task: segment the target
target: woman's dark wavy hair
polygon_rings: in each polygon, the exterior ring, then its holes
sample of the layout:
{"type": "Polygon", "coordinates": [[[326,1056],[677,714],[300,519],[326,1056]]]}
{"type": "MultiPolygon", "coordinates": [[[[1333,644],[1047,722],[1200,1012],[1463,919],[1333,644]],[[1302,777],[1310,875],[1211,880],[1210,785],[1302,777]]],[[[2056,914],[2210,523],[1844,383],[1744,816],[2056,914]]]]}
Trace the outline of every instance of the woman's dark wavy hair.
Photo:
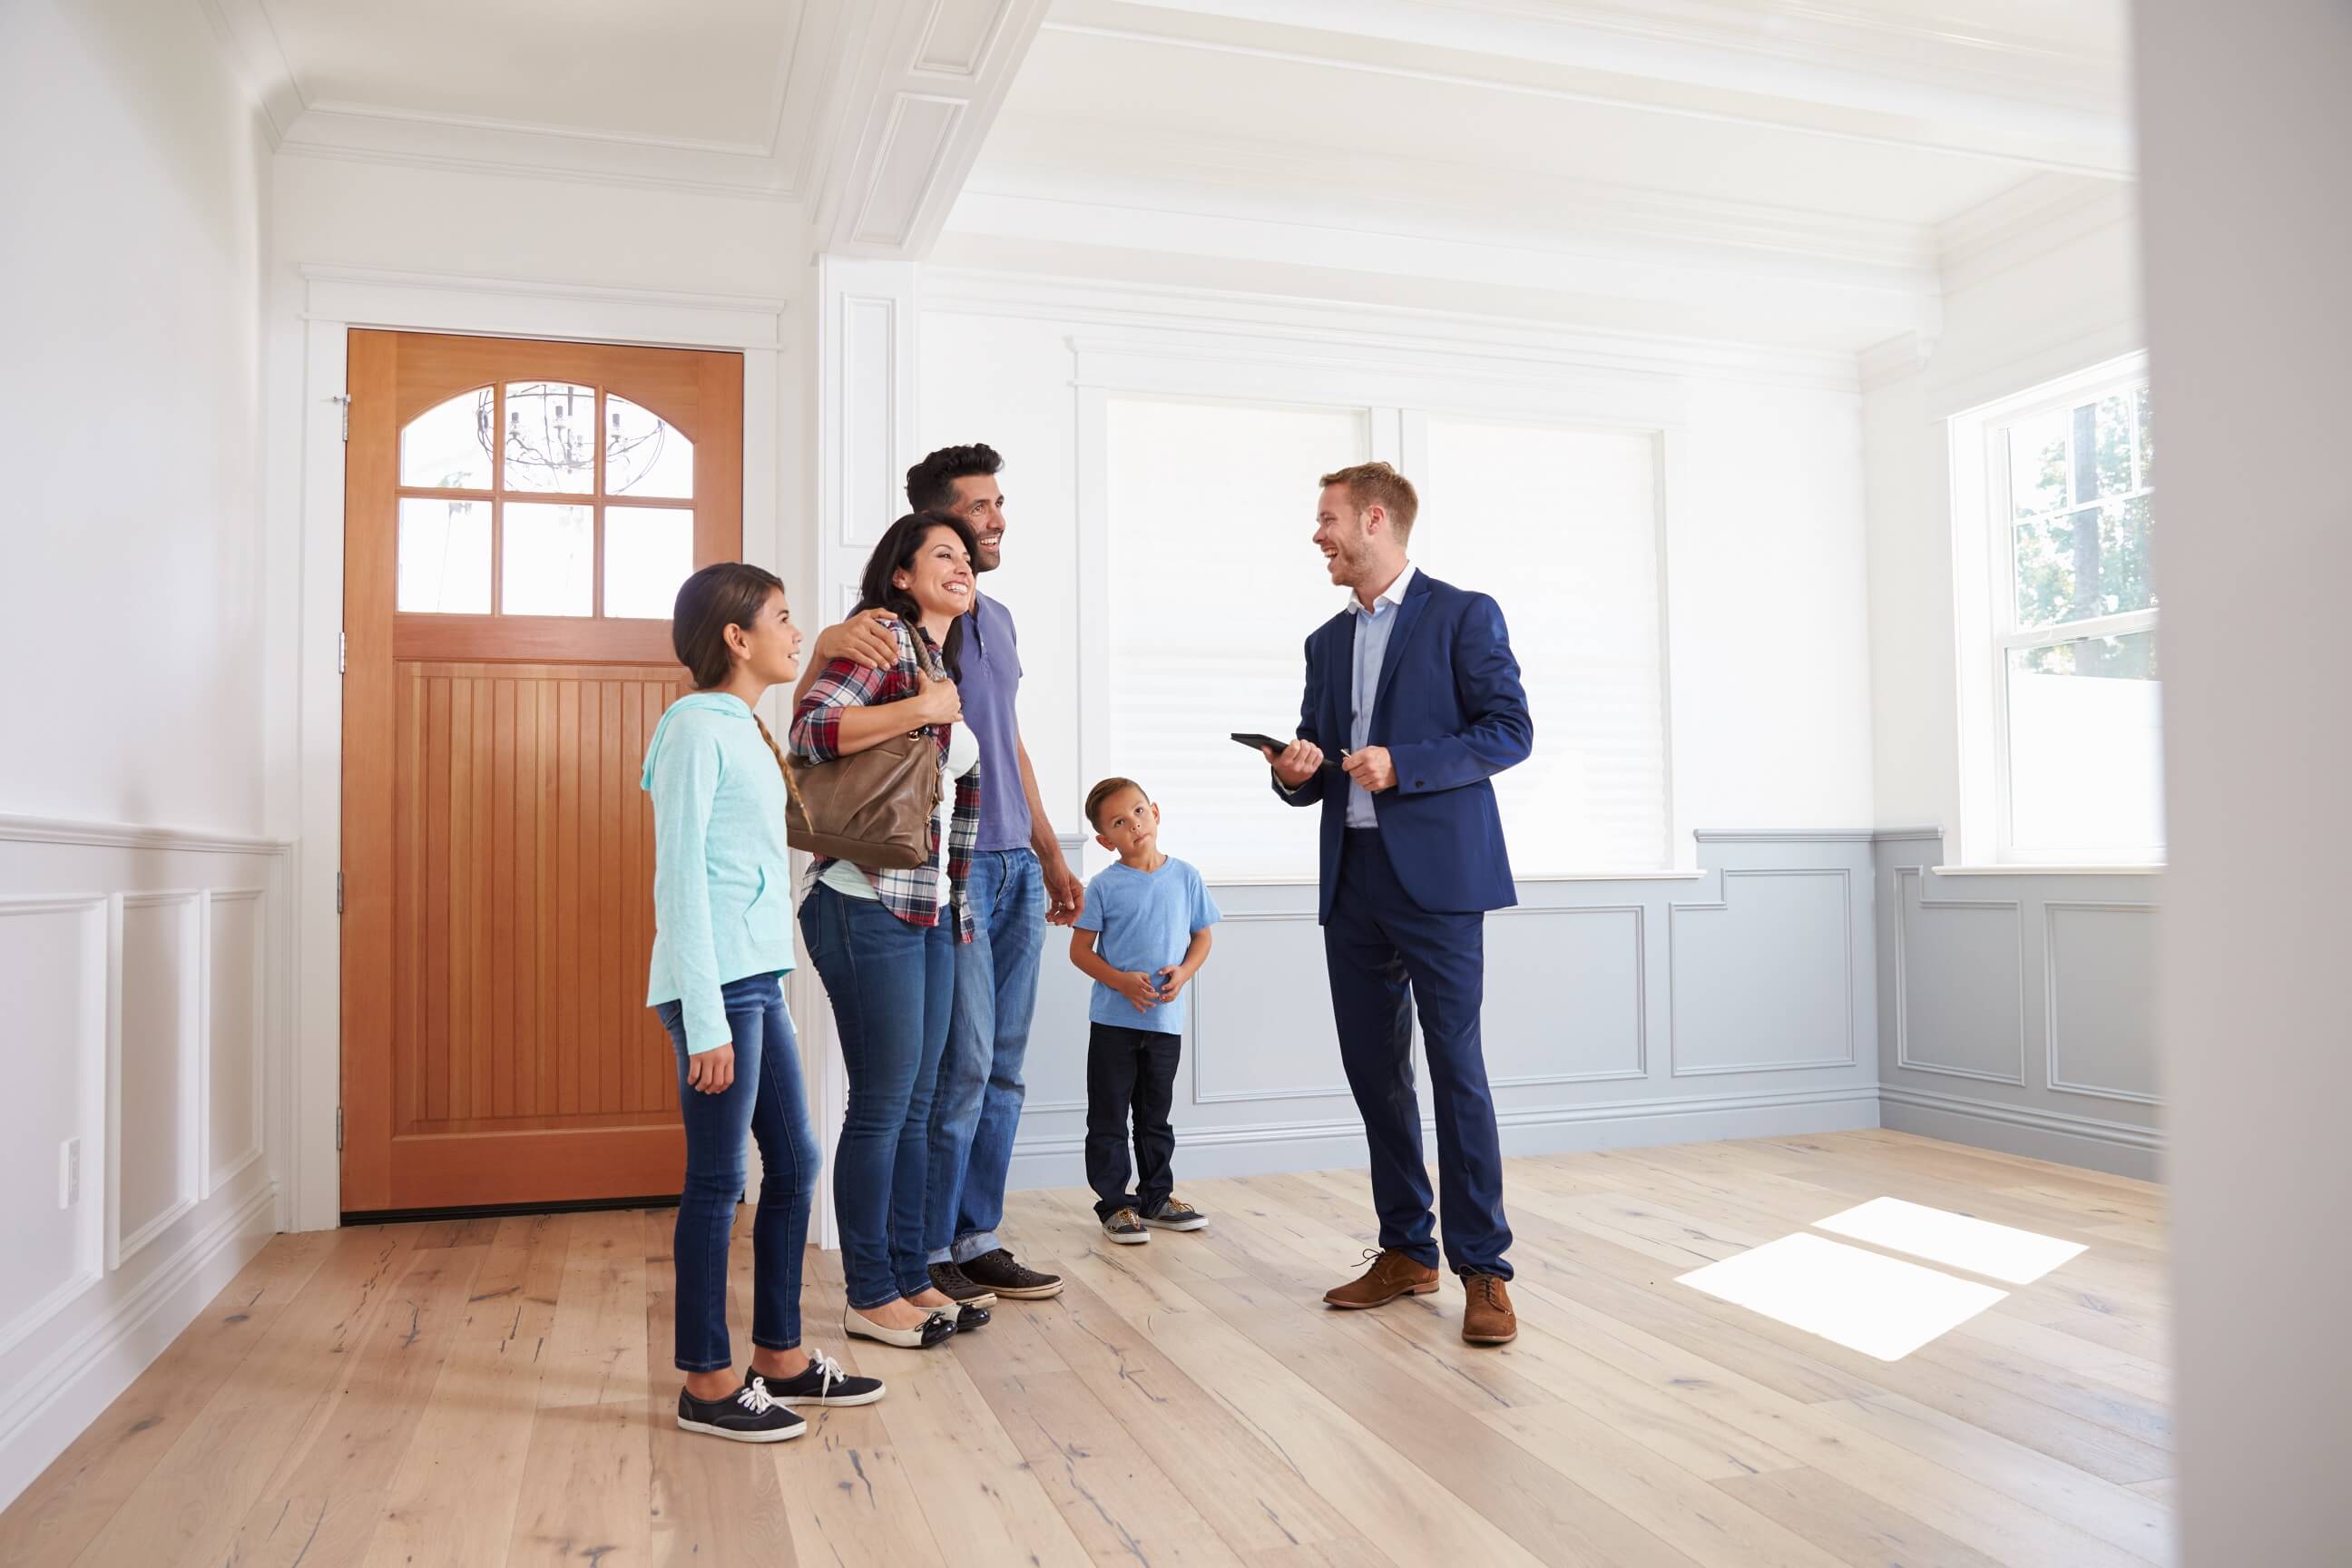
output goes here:
{"type": "MultiPolygon", "coordinates": [[[[947,529],[956,537],[976,567],[977,545],[973,531],[962,520],[949,514],[918,511],[901,517],[890,525],[874,547],[861,578],[861,596],[854,614],[875,608],[886,609],[901,618],[911,630],[919,626],[922,611],[910,594],[892,584],[893,574],[910,569],[931,530],[947,529]]],[[[960,656],[963,635],[963,617],[955,618],[940,652],[951,680],[961,681],[960,656]]]]}
{"type": "Polygon", "coordinates": [[[697,689],[709,689],[725,682],[730,672],[733,660],[723,634],[730,625],[752,629],[770,593],[783,590],[782,580],[765,570],[744,563],[718,563],[693,573],[680,587],[674,604],[672,639],[675,655],[689,673],[697,689]]]}

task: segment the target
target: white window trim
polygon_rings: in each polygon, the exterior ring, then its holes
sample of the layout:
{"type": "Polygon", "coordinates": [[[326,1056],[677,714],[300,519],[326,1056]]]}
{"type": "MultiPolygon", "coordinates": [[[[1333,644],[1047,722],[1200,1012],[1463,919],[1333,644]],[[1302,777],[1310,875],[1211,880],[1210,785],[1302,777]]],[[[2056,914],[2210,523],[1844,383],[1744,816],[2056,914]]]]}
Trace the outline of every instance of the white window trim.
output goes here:
{"type": "MultiPolygon", "coordinates": [[[[1115,395],[1363,411],[1369,417],[1370,456],[1413,473],[1429,416],[1651,434],[1657,441],[1660,479],[1655,516],[1664,837],[1657,867],[1636,871],[1591,869],[1518,875],[1519,882],[1686,878],[1697,872],[1696,848],[1675,763],[1678,749],[1674,696],[1670,549],[1689,490],[1685,471],[1688,424],[1684,389],[1658,379],[1564,367],[1496,369],[1427,352],[1390,355],[1356,348],[1343,355],[1269,353],[1262,344],[1209,332],[1171,332],[1126,338],[1074,337],[1078,513],[1082,518],[1105,518],[1108,510],[1108,404],[1115,395]]],[[[1111,567],[1105,529],[1081,527],[1077,550],[1078,793],[1109,770],[1108,615],[1111,567]]]]}
{"type": "Polygon", "coordinates": [[[1994,429],[2147,377],[2147,355],[2136,351],[2032,390],[1966,411],[1948,420],[1960,781],[1958,869],[2027,868],[2076,871],[2133,871],[2162,868],[2164,846],[2020,849],[2011,841],[2006,673],[2011,650],[2148,630],[2158,626],[2161,612],[2152,608],[2021,631],[2014,626],[2014,559],[2010,520],[2010,466],[1990,438],[1994,429]]]}

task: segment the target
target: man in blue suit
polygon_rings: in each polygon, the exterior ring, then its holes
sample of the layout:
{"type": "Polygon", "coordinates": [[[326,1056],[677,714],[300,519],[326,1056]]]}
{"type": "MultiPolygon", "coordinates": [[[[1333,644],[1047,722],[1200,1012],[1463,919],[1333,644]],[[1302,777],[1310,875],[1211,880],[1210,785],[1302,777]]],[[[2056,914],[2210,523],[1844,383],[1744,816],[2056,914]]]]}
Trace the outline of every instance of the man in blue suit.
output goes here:
{"type": "Polygon", "coordinates": [[[1516,1336],[1498,1134],[1481,1041],[1484,912],[1517,902],[1491,777],[1529,755],[1533,728],[1503,616],[1495,601],[1417,573],[1405,553],[1418,503],[1411,482],[1377,461],[1323,476],[1315,540],[1348,604],[1307,640],[1305,694],[1297,742],[1269,757],[1278,795],[1294,805],[1321,805],[1319,910],[1343,1063],[1366,1130],[1381,1248],[1362,1277],[1326,1293],[1330,1307],[1359,1310],[1439,1289],[1439,1252],[1411,1058],[1412,1005],[1419,1006],[1435,1103],[1445,1258],[1467,1290],[1463,1338],[1474,1344],[1505,1344],[1516,1336]]]}

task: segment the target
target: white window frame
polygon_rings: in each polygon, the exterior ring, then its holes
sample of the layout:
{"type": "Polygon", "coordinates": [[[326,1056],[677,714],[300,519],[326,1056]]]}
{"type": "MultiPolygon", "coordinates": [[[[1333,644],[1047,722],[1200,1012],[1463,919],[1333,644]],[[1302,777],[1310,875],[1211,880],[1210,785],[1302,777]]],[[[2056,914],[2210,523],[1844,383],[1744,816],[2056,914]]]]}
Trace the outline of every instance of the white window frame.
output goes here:
{"type": "MultiPolygon", "coordinates": [[[[2165,845],[2021,848],[2014,841],[2008,700],[2008,660],[2018,650],[2157,630],[2161,616],[2158,606],[2039,627],[2021,627],[2017,619],[2011,470],[2004,437],[2008,428],[2035,416],[2147,384],[2147,356],[2138,351],[1955,416],[1949,422],[1960,758],[1960,859],[1963,866],[2029,867],[2043,869],[2100,870],[2157,868],[2165,864],[2165,845]]],[[[2153,493],[2136,472],[2134,489],[2113,500],[2153,493]]]]}
{"type": "MultiPolygon", "coordinates": [[[[1490,363],[1462,363],[1442,354],[1282,355],[1259,343],[1239,344],[1221,334],[1169,333],[1140,337],[1074,338],[1078,505],[1082,518],[1108,515],[1107,410],[1110,397],[1128,395],[1362,411],[1370,417],[1370,457],[1414,472],[1429,416],[1646,434],[1658,442],[1660,484],[1655,515],[1664,837],[1654,869],[1593,868],[1516,876],[1520,884],[1689,878],[1697,868],[1678,771],[1668,554],[1690,489],[1683,472],[1687,443],[1686,390],[1656,381],[1566,366],[1498,374],[1490,363]]],[[[1109,770],[1108,662],[1111,563],[1102,530],[1081,527],[1078,550],[1079,765],[1082,779],[1098,778],[1109,770]]],[[[1250,884],[1257,879],[1219,878],[1218,886],[1250,884]]]]}

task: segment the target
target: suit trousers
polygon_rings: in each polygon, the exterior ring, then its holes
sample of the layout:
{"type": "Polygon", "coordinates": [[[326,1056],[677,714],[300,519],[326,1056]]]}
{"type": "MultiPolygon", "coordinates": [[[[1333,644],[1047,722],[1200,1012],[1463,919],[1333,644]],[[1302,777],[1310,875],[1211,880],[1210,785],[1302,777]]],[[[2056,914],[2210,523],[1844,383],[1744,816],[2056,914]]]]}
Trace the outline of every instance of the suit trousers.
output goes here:
{"type": "Polygon", "coordinates": [[[1344,1068],[1366,1130],[1381,1244],[1433,1268],[1441,1257],[1412,1061],[1412,1011],[1418,1006],[1433,1094],[1444,1258],[1456,1273],[1513,1274],[1506,1257],[1512,1239],[1504,1210],[1499,1137],[1482,1052],[1484,913],[1425,911],[1412,901],[1393,872],[1378,829],[1347,829],[1324,942],[1344,1068]]]}

